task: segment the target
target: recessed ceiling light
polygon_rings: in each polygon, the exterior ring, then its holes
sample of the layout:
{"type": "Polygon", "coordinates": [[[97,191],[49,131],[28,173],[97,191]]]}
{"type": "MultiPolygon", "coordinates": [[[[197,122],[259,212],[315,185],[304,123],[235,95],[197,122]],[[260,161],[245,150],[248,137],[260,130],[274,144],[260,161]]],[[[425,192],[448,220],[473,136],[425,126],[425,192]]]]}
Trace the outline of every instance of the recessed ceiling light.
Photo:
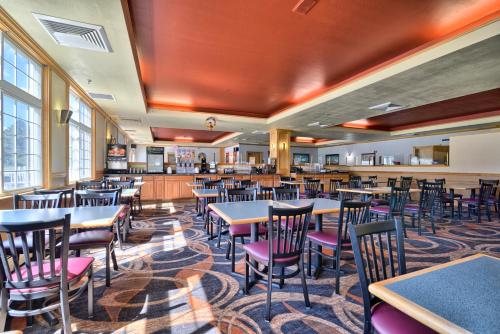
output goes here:
{"type": "Polygon", "coordinates": [[[307,126],[309,127],[320,126],[320,122],[312,122],[314,123],[309,123],[307,126]]]}
{"type": "Polygon", "coordinates": [[[393,111],[401,109],[405,107],[406,106],[396,104],[391,102],[387,102],[385,103],[369,107],[370,110],[377,110],[389,112],[387,111],[393,111]]]}
{"type": "Polygon", "coordinates": [[[269,132],[267,131],[259,130],[255,130],[251,132],[253,133],[251,134],[266,134],[269,132]]]}

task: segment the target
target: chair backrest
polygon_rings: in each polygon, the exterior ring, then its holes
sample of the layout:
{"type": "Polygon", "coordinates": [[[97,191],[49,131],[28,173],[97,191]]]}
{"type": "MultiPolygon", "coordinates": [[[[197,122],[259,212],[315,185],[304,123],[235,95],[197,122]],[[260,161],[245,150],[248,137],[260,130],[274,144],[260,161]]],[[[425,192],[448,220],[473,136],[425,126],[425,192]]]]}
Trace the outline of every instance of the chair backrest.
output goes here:
{"type": "Polygon", "coordinates": [[[71,189],[53,189],[47,190],[49,189],[35,190],[34,193],[36,195],[40,195],[57,194],[61,194],[61,198],[59,202],[59,207],[70,207],[74,206],[73,198],[74,192],[74,188],[69,188],[71,189]]]}
{"type": "Polygon", "coordinates": [[[121,176],[107,176],[103,177],[103,180],[107,182],[112,181],[120,181],[122,180],[121,176]]]}
{"type": "Polygon", "coordinates": [[[361,184],[361,188],[365,189],[368,188],[372,188],[374,186],[373,181],[369,180],[370,181],[362,181],[361,184]]]}
{"type": "Polygon", "coordinates": [[[377,300],[371,294],[368,289],[369,284],[392,277],[406,273],[403,227],[400,219],[393,219],[389,221],[375,222],[367,224],[349,225],[349,232],[361,289],[364,307],[365,329],[365,333],[370,333],[371,319],[371,309],[377,300]],[[395,245],[393,235],[396,236],[395,245]]]}
{"type": "Polygon", "coordinates": [[[316,197],[320,191],[320,180],[318,179],[307,179],[304,185],[304,189],[306,193],[309,197],[316,197]]]}
{"type": "Polygon", "coordinates": [[[15,194],[13,197],[13,205],[14,209],[37,209],[58,208],[60,204],[62,193],[58,191],[58,193],[47,194],[23,195],[15,194]]]}
{"type": "Polygon", "coordinates": [[[143,176],[127,176],[126,178],[125,176],[125,181],[144,182],[143,181],[143,176]]]}
{"type": "Polygon", "coordinates": [[[338,221],[337,232],[337,245],[344,243],[349,240],[348,231],[348,224],[362,224],[370,222],[370,212],[369,212],[371,204],[369,201],[364,202],[347,200],[342,200],[340,210],[338,221]]]}
{"type": "Polygon", "coordinates": [[[203,189],[217,189],[222,188],[224,187],[224,183],[218,180],[209,180],[203,182],[203,189]]]}
{"type": "Polygon", "coordinates": [[[427,181],[427,179],[417,179],[416,181],[418,190],[419,189],[423,189],[424,183],[428,182],[427,181]]]}
{"type": "Polygon", "coordinates": [[[387,181],[387,185],[388,187],[392,187],[396,186],[397,180],[396,178],[388,178],[387,181]]]}
{"type": "Polygon", "coordinates": [[[257,199],[257,190],[256,188],[252,188],[250,189],[225,189],[225,201],[230,202],[252,201],[258,200],[257,199]]]}
{"type": "Polygon", "coordinates": [[[75,198],[77,206],[113,206],[118,204],[120,196],[121,189],[111,190],[101,190],[89,191],[84,194],[76,194],[75,198]]]}
{"type": "Polygon", "coordinates": [[[67,269],[69,246],[68,242],[69,238],[71,217],[68,213],[64,218],[50,221],[44,221],[32,222],[21,221],[14,223],[8,223],[0,222],[0,232],[6,236],[5,241],[0,243],[0,255],[3,271],[2,276],[2,281],[3,287],[10,289],[34,289],[51,285],[60,286],[67,283],[67,269]],[[62,230],[62,237],[60,257],[60,264],[56,262],[56,231],[62,230]],[[41,270],[35,270],[34,266],[47,269],[41,270]],[[55,267],[61,265],[60,271],[55,267]],[[17,246],[19,243],[19,239],[21,243],[21,247],[17,246]],[[31,238],[31,243],[27,240],[31,238]]]}
{"type": "Polygon", "coordinates": [[[199,183],[203,183],[207,181],[209,181],[212,179],[205,177],[195,177],[195,182],[199,183]]]}
{"type": "Polygon", "coordinates": [[[496,195],[498,188],[498,187],[500,180],[496,179],[479,179],[479,183],[480,185],[484,183],[489,183],[493,185],[493,186],[492,190],[491,195],[496,195]]]}
{"type": "Polygon", "coordinates": [[[409,196],[409,188],[401,187],[393,187],[392,189],[391,187],[390,202],[390,216],[398,215],[402,215],[409,196]]]}
{"type": "Polygon", "coordinates": [[[362,186],[362,182],[360,176],[358,180],[358,178],[354,178],[349,180],[349,187],[352,188],[361,188],[362,186]]]}
{"type": "Polygon", "coordinates": [[[329,183],[330,187],[330,193],[336,193],[337,185],[338,182],[342,182],[344,180],[340,179],[336,179],[332,178],[329,183]]]}
{"type": "Polygon", "coordinates": [[[130,180],[126,181],[109,181],[107,184],[107,188],[112,189],[133,189],[134,187],[134,180],[130,180]]]}
{"type": "Polygon", "coordinates": [[[269,235],[268,239],[269,245],[269,258],[271,263],[277,259],[294,257],[302,255],[309,225],[312,216],[313,204],[308,206],[297,208],[275,208],[269,205],[268,216],[269,226],[268,231],[269,235]]]}
{"type": "Polygon", "coordinates": [[[410,176],[410,177],[401,176],[400,181],[400,187],[403,188],[410,188],[413,180],[413,177],[410,176]]]}
{"type": "Polygon", "coordinates": [[[479,198],[479,203],[488,205],[487,204],[490,199],[491,195],[493,194],[494,184],[492,183],[482,183],[480,187],[479,198]]]}
{"type": "Polygon", "coordinates": [[[235,178],[231,176],[232,177],[221,177],[220,180],[223,184],[225,189],[226,188],[236,188],[236,182],[235,178]]]}
{"type": "Polygon", "coordinates": [[[76,182],[76,190],[96,189],[101,189],[105,188],[106,184],[106,182],[102,181],[84,181],[82,182],[76,182]]]}
{"type": "Polygon", "coordinates": [[[261,200],[272,200],[273,198],[273,187],[260,187],[260,192],[259,190],[258,198],[261,200]]]}
{"type": "Polygon", "coordinates": [[[349,177],[349,181],[361,181],[362,177],[361,179],[361,176],[357,175],[350,175],[349,177]]]}
{"type": "Polygon", "coordinates": [[[419,203],[419,210],[426,212],[430,212],[436,204],[441,198],[443,191],[443,184],[440,182],[427,182],[425,181],[422,186],[420,194],[419,203]]]}
{"type": "MultiPolygon", "coordinates": [[[[343,201],[346,200],[352,200],[354,196],[354,193],[348,192],[341,192],[343,191],[339,192],[339,200],[343,201]]],[[[350,189],[351,187],[351,182],[346,182],[340,181],[336,183],[336,189],[350,189]]]]}
{"type": "Polygon", "coordinates": [[[260,186],[258,181],[248,180],[240,180],[236,182],[235,185],[236,186],[240,188],[246,188],[244,189],[253,188],[259,190],[260,186]]]}
{"type": "Polygon", "coordinates": [[[299,188],[273,188],[273,200],[277,201],[284,200],[296,200],[300,198],[299,188]]]}
{"type": "Polygon", "coordinates": [[[377,181],[377,176],[375,175],[373,176],[368,176],[368,180],[373,181],[377,181]]]}
{"type": "Polygon", "coordinates": [[[296,181],[296,178],[291,177],[287,176],[280,176],[280,181],[296,181]]]}
{"type": "Polygon", "coordinates": [[[437,178],[433,181],[437,183],[442,183],[444,186],[446,183],[446,179],[444,178],[437,178]]]}

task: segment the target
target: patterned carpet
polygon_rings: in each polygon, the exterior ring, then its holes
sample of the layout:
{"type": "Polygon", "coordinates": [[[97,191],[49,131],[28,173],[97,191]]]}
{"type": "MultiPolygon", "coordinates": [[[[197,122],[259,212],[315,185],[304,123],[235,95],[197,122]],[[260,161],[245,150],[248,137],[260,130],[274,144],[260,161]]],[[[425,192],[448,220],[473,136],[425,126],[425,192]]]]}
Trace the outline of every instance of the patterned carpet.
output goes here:
{"type": "MultiPolygon", "coordinates": [[[[263,320],[265,289],[263,285],[254,286],[249,296],[243,296],[239,290],[242,280],[230,275],[230,263],[225,258],[225,239],[221,249],[216,249],[214,241],[209,242],[202,229],[203,223],[195,214],[194,201],[181,201],[147,206],[140,217],[134,222],[134,227],[123,251],[118,250],[119,272],[113,272],[112,285],[109,289],[104,286],[103,252],[92,253],[96,260],[95,318],[87,319],[86,294],[71,304],[72,325],[75,331],[89,333],[335,333],[358,333],[362,331],[363,318],[359,287],[352,254],[346,252],[341,266],[345,272],[341,277],[340,295],[335,295],[333,272],[325,271],[318,280],[307,279],[312,307],[308,311],[305,307],[299,278],[288,280],[283,290],[273,289],[272,320],[269,324],[263,320]]],[[[500,256],[500,221],[496,219],[492,222],[483,221],[480,225],[471,220],[453,221],[448,220],[437,224],[437,234],[425,233],[421,238],[410,228],[406,245],[408,270],[412,271],[459,258],[479,252],[500,256]]],[[[53,329],[40,317],[36,317],[34,325],[27,328],[24,318],[15,319],[9,322],[11,329],[24,329],[26,333],[52,333],[59,325],[53,329]]],[[[334,226],[335,217],[326,215],[324,224],[328,228],[334,226]]],[[[237,265],[237,271],[243,272],[244,268],[241,262],[237,265]]],[[[242,254],[241,249],[237,249],[239,260],[242,254]]]]}

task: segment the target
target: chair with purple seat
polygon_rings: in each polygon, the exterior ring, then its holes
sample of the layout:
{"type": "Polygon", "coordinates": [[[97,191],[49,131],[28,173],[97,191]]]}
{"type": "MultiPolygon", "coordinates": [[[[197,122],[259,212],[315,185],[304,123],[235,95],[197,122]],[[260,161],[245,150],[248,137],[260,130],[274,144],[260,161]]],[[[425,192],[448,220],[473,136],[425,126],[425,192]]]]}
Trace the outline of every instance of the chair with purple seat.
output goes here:
{"type": "Polygon", "coordinates": [[[204,227],[209,235],[209,240],[212,240],[214,238],[213,233],[213,224],[210,218],[210,214],[212,211],[208,208],[208,204],[212,203],[217,202],[221,194],[221,189],[224,189],[224,183],[219,180],[208,180],[203,183],[202,189],[210,189],[219,190],[219,196],[215,197],[210,197],[201,199],[203,211],[202,210],[204,220],[205,222],[204,227]]]}
{"type": "Polygon", "coordinates": [[[450,214],[453,219],[455,215],[455,201],[463,198],[463,194],[457,194],[453,191],[451,189],[448,193],[446,187],[446,179],[444,178],[439,178],[434,180],[436,183],[440,183],[442,188],[441,195],[439,199],[441,203],[441,207],[442,211],[445,211],[447,207],[448,208],[450,209],[450,214]]]}
{"type": "Polygon", "coordinates": [[[492,195],[491,193],[490,198],[488,202],[491,207],[492,205],[500,218],[500,193],[498,193],[498,199],[497,196],[498,188],[500,181],[500,180],[496,179],[479,179],[479,184],[485,183],[489,183],[493,184],[492,195]]]}
{"type": "Polygon", "coordinates": [[[265,318],[267,321],[271,321],[271,309],[272,283],[273,279],[279,279],[280,283],[286,279],[294,277],[300,273],[306,307],[310,307],[310,303],[308,294],[304,268],[304,247],[308,229],[311,219],[313,204],[308,206],[297,208],[274,208],[269,205],[268,214],[268,240],[264,240],[244,245],[245,253],[245,282],[244,291],[247,295],[249,291],[249,278],[250,269],[259,275],[267,277],[267,292],[265,318]],[[284,272],[292,266],[292,272],[284,272]],[[259,269],[259,265],[264,266],[263,270],[259,269]]]}
{"type": "Polygon", "coordinates": [[[336,186],[338,182],[342,182],[343,181],[342,179],[338,179],[332,178],[329,182],[329,192],[324,192],[322,195],[322,197],[332,199],[338,199],[339,195],[339,193],[337,190],[336,186]]]}
{"type": "MultiPolygon", "coordinates": [[[[250,237],[251,233],[251,224],[237,224],[235,225],[230,225],[228,229],[229,233],[228,243],[226,253],[226,259],[229,259],[231,256],[231,271],[235,273],[235,261],[236,239],[240,238],[242,244],[244,244],[244,237],[250,237]]],[[[254,188],[250,189],[226,189],[225,196],[225,200],[228,202],[255,201],[257,198],[257,189],[254,188]]],[[[258,233],[259,235],[263,235],[267,233],[267,229],[261,224],[259,224],[258,233]]]]}
{"type": "Polygon", "coordinates": [[[463,198],[458,200],[458,204],[459,216],[462,216],[463,205],[467,205],[469,219],[471,216],[471,212],[474,211],[477,216],[477,222],[480,223],[481,219],[481,211],[483,208],[486,212],[488,220],[491,222],[491,213],[490,206],[492,206],[490,201],[494,186],[494,183],[482,183],[480,187],[480,191],[478,196],[471,198],[463,198]]]}
{"type": "Polygon", "coordinates": [[[306,179],[304,185],[304,193],[300,194],[300,198],[306,199],[315,198],[320,194],[320,190],[321,184],[319,179],[314,179],[310,178],[312,179],[306,179]]]}
{"type": "Polygon", "coordinates": [[[301,197],[300,196],[299,188],[273,188],[273,199],[274,201],[293,200],[297,200],[301,197]]]}
{"type": "MultiPolygon", "coordinates": [[[[425,180],[421,186],[421,189],[418,204],[410,203],[405,205],[403,215],[410,215],[412,219],[412,226],[415,227],[415,219],[418,218],[418,234],[421,235],[421,225],[422,219],[428,214],[430,218],[431,225],[433,234],[435,234],[435,228],[434,219],[436,212],[436,206],[441,204],[439,199],[441,194],[442,184],[435,182],[426,182],[425,180]]],[[[403,225],[404,229],[405,236],[406,238],[406,227],[407,226],[403,225]]],[[[441,213],[442,211],[438,206],[438,209],[441,213]]]]}
{"type": "Polygon", "coordinates": [[[391,192],[389,200],[389,205],[383,205],[372,207],[370,209],[370,214],[372,218],[375,215],[377,222],[379,215],[382,215],[384,218],[386,220],[395,216],[400,216],[404,219],[403,211],[406,204],[407,204],[409,193],[409,188],[394,187],[391,188],[391,192]]]}
{"type": "Polygon", "coordinates": [[[258,199],[261,200],[272,200],[273,198],[273,191],[274,187],[260,187],[258,195],[258,199]]]}
{"type": "MultiPolygon", "coordinates": [[[[113,227],[106,229],[89,229],[72,234],[69,238],[69,249],[75,251],[78,258],[82,250],[105,248],[106,278],[106,286],[110,286],[111,275],[110,264],[110,258],[113,263],[113,268],[116,272],[118,270],[118,266],[115,253],[115,248],[113,227]]],[[[116,190],[104,190],[85,193],[87,194],[76,194],[75,201],[77,206],[111,206],[118,205],[120,189],[116,190]]],[[[115,227],[117,235],[120,236],[120,223],[117,219],[115,223],[115,227]]]]}
{"type": "Polygon", "coordinates": [[[368,291],[369,284],[396,276],[396,266],[398,275],[406,274],[406,267],[403,230],[403,223],[398,219],[391,219],[390,221],[378,222],[367,224],[349,225],[349,232],[361,289],[364,308],[364,333],[368,334],[374,332],[388,334],[430,334],[435,332],[407,315],[401,312],[385,302],[381,302],[368,291]],[[393,235],[396,235],[395,246],[393,235]]]}
{"type": "Polygon", "coordinates": [[[72,333],[69,306],[69,302],[77,298],[86,290],[88,291],[88,315],[91,319],[93,315],[93,279],[92,266],[94,259],[90,257],[84,258],[68,258],[68,243],[71,217],[68,213],[64,218],[51,221],[0,223],[0,231],[6,238],[6,243],[0,243],[0,256],[2,267],[0,314],[0,331],[4,331],[8,315],[14,317],[30,317],[60,309],[62,317],[64,333],[72,333]],[[61,232],[62,239],[58,257],[56,257],[56,231],[61,232]],[[27,302],[38,306],[25,309],[19,307],[19,302],[27,302]],[[15,238],[20,238],[22,246],[20,250],[15,244],[15,238]]]}
{"type": "Polygon", "coordinates": [[[308,233],[308,276],[311,276],[312,257],[312,253],[319,254],[323,257],[333,260],[333,268],[335,271],[336,284],[335,291],[339,295],[340,279],[340,265],[341,253],[343,249],[349,249],[351,246],[347,226],[350,224],[363,224],[369,222],[369,216],[370,202],[346,201],[342,201],[339,214],[337,232],[316,231],[308,233]],[[326,254],[316,246],[333,250],[333,255],[326,254]]]}

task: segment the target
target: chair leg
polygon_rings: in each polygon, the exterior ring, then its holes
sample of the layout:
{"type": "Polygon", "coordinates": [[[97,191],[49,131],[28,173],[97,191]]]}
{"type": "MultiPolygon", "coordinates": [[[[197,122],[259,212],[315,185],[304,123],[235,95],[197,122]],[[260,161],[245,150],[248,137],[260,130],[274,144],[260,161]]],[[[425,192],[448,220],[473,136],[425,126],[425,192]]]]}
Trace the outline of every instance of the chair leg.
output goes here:
{"type": "MultiPolygon", "coordinates": [[[[284,278],[280,278],[279,288],[282,289],[284,285],[284,278]]],[[[283,266],[280,271],[281,276],[284,276],[285,272],[285,268],[283,266]]]]}
{"type": "Polygon", "coordinates": [[[231,271],[234,272],[235,272],[235,238],[236,237],[232,236],[231,245],[231,271]]]}
{"type": "Polygon", "coordinates": [[[490,205],[488,204],[486,204],[486,210],[488,221],[491,222],[491,214],[490,205]]]}
{"type": "Polygon", "coordinates": [[[228,239],[226,251],[226,260],[229,260],[230,259],[231,245],[232,245],[231,238],[232,237],[228,236],[228,239]]]}
{"type": "Polygon", "coordinates": [[[91,266],[89,273],[87,291],[88,289],[88,316],[89,318],[93,318],[94,308],[94,302],[93,298],[94,294],[94,288],[93,273],[93,269],[91,266]]]}
{"type": "Polygon", "coordinates": [[[7,289],[3,288],[1,289],[0,304],[0,332],[2,332],[5,330],[5,326],[7,318],[8,298],[7,293],[7,289]]]}
{"type": "Polygon", "coordinates": [[[222,223],[219,218],[219,220],[217,222],[217,239],[218,237],[217,244],[217,248],[220,248],[221,237],[222,233],[222,223]]]}
{"type": "Polygon", "coordinates": [[[271,307],[272,287],[272,282],[273,270],[272,263],[269,263],[267,277],[267,294],[266,303],[265,318],[268,323],[271,319],[271,307]]]}
{"type": "Polygon", "coordinates": [[[70,313],[68,297],[68,288],[67,284],[65,284],[61,287],[60,292],[60,301],[61,315],[63,322],[63,329],[65,334],[71,334],[72,332],[71,326],[70,313]]]}
{"type": "Polygon", "coordinates": [[[248,261],[249,263],[249,257],[247,253],[245,253],[245,276],[244,291],[243,291],[245,295],[248,295],[249,293],[249,266],[248,261]]]}
{"type": "Polygon", "coordinates": [[[115,252],[114,247],[113,245],[113,249],[112,247],[110,254],[111,252],[111,257],[113,264],[113,269],[116,271],[118,271],[118,266],[115,252]]]}
{"type": "Polygon", "coordinates": [[[419,214],[418,219],[418,234],[420,237],[421,233],[421,217],[419,214]]]}
{"type": "Polygon", "coordinates": [[[307,285],[306,281],[304,264],[303,260],[303,256],[302,254],[301,259],[299,264],[300,268],[301,276],[301,280],[303,291],[305,303],[307,308],[309,308],[311,307],[309,298],[307,285]]]}
{"type": "Polygon", "coordinates": [[[312,263],[312,250],[311,252],[312,247],[312,243],[309,239],[308,244],[308,269],[307,274],[310,278],[311,275],[312,263]]]}
{"type": "Polygon", "coordinates": [[[336,294],[339,294],[340,286],[340,265],[341,251],[339,246],[335,251],[336,253],[336,257],[335,262],[336,260],[335,266],[336,266],[335,270],[336,280],[336,285],[335,290],[336,294]]]}
{"type": "Polygon", "coordinates": [[[110,287],[110,275],[111,277],[110,270],[110,247],[108,246],[106,246],[106,255],[105,259],[106,265],[106,286],[109,287],[110,287]]]}

